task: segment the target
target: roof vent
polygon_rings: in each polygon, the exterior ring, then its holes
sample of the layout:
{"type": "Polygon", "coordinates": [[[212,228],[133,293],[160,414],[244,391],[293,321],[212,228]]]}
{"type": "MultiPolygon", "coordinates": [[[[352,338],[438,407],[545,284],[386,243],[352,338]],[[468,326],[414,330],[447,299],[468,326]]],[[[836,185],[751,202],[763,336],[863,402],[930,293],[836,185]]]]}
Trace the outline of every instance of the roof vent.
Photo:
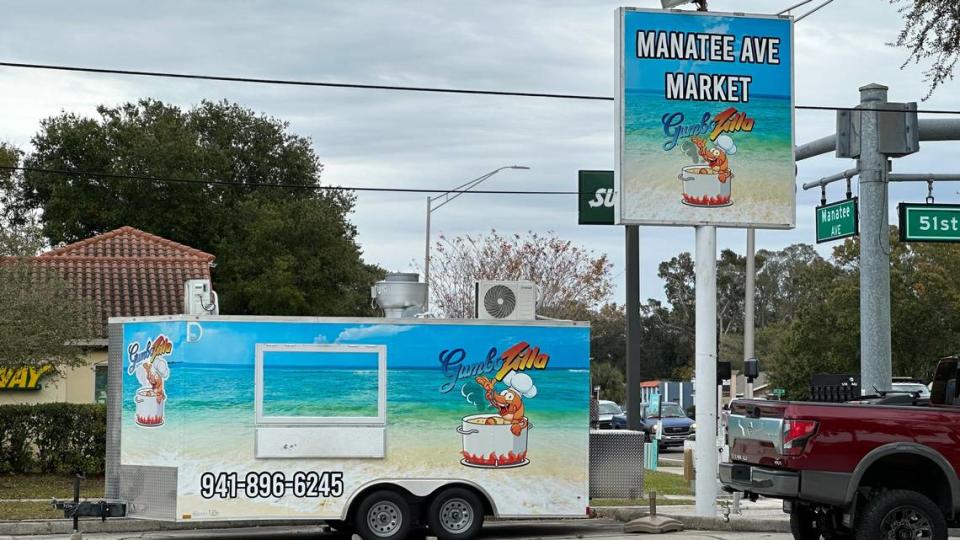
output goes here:
{"type": "Polygon", "coordinates": [[[376,283],[371,290],[372,297],[383,310],[385,318],[411,318],[423,312],[426,301],[426,283],[419,283],[419,273],[391,273],[386,276],[384,280],[376,283]]]}

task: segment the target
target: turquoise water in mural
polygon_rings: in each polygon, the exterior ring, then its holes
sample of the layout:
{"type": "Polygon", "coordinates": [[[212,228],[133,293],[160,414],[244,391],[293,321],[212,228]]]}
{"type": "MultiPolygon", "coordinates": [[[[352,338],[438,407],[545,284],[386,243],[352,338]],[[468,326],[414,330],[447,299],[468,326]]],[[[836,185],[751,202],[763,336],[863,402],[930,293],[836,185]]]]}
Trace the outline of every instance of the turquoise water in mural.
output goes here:
{"type": "MultiPolygon", "coordinates": [[[[273,369],[265,380],[265,414],[281,416],[376,416],[376,370],[273,369]]],[[[234,424],[254,422],[254,387],[253,366],[229,365],[175,364],[171,366],[172,374],[166,385],[167,400],[165,407],[167,417],[188,423],[234,424]]],[[[462,382],[449,392],[441,394],[439,387],[445,380],[434,371],[423,369],[389,370],[387,377],[387,424],[431,426],[441,419],[457,421],[465,415],[496,412],[486,402],[481,388],[470,380],[462,382]]],[[[588,374],[581,370],[542,370],[530,374],[539,391],[536,397],[524,400],[530,422],[547,421],[551,427],[583,427],[588,420],[588,374]]],[[[134,380],[124,388],[124,409],[132,415],[135,406],[133,398],[137,388],[134,380]]],[[[496,388],[498,392],[506,387],[499,383],[496,388]]]]}

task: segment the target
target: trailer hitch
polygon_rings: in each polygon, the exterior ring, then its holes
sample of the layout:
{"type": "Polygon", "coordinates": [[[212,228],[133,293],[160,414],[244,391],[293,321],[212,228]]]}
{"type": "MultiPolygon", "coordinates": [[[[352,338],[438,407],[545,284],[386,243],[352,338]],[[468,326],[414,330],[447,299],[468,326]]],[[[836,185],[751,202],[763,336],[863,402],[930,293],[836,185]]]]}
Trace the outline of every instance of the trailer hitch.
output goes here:
{"type": "Polygon", "coordinates": [[[99,517],[103,522],[109,517],[123,517],[126,512],[126,502],[110,500],[88,501],[80,501],[80,483],[85,477],[81,474],[77,474],[74,479],[73,501],[64,501],[55,499],[52,501],[54,508],[63,510],[65,518],[73,518],[73,532],[78,532],[80,517],[99,517]]]}

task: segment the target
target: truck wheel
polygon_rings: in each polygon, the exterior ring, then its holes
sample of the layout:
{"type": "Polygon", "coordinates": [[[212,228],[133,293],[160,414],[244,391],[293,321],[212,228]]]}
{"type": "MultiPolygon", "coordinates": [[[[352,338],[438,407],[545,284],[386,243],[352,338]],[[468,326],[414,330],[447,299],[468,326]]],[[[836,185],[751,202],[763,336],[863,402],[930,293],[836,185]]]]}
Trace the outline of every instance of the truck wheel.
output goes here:
{"type": "Polygon", "coordinates": [[[790,527],[794,540],[821,540],[822,529],[815,513],[810,507],[802,505],[796,505],[790,515],[790,527]]]}
{"type": "Polygon", "coordinates": [[[354,526],[357,533],[365,540],[404,540],[410,531],[412,518],[408,502],[400,495],[392,491],[383,490],[372,493],[364,498],[357,508],[354,520],[354,526]]]}
{"type": "Polygon", "coordinates": [[[439,540],[468,540],[474,538],[482,526],[484,518],[484,508],[478,496],[474,492],[463,488],[454,487],[443,490],[432,500],[428,510],[427,519],[430,529],[439,540]]]}
{"type": "Polygon", "coordinates": [[[868,500],[855,528],[857,540],[870,540],[890,538],[923,538],[933,540],[947,540],[947,528],[945,519],[940,509],[927,497],[917,492],[906,490],[890,490],[879,493],[868,500]]]}

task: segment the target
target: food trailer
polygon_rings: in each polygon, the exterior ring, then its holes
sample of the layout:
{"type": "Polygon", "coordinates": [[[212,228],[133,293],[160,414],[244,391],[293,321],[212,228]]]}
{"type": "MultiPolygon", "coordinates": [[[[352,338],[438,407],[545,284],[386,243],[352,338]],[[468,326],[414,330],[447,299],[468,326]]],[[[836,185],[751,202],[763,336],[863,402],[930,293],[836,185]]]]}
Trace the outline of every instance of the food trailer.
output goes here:
{"type": "Polygon", "coordinates": [[[363,318],[357,319],[182,315],[176,316],[110,319],[107,496],[123,502],[128,517],[181,521],[281,519],[327,520],[336,528],[350,528],[365,538],[402,539],[412,527],[429,526],[438,538],[470,538],[479,530],[485,515],[514,518],[583,517],[587,514],[589,483],[589,326],[585,323],[547,320],[519,321],[363,318]]]}

